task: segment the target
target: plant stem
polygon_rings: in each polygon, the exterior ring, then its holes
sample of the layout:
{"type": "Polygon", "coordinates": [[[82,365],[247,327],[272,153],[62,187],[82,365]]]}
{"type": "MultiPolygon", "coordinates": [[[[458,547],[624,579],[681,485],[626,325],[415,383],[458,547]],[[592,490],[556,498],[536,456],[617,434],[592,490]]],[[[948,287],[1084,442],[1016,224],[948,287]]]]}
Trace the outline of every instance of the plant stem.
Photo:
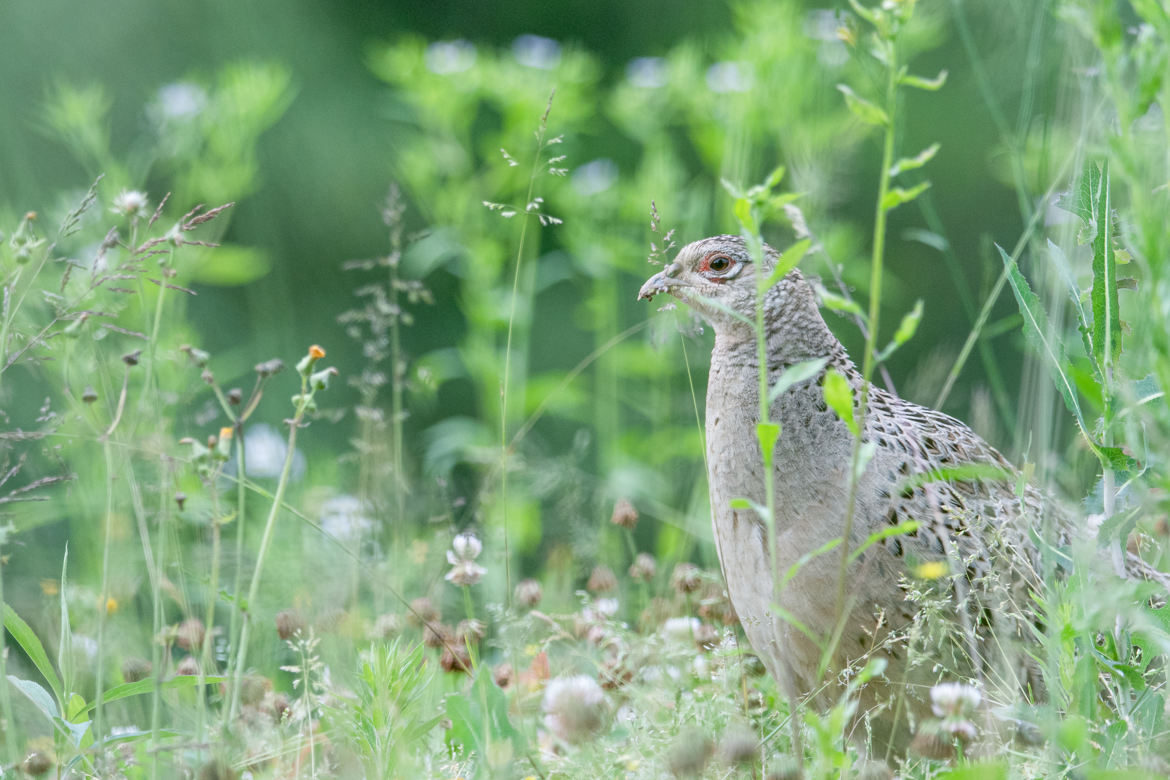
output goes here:
{"type": "Polygon", "coordinates": [[[888,210],[885,201],[890,185],[890,173],[894,160],[897,112],[897,90],[899,75],[898,49],[896,39],[893,34],[887,41],[886,54],[886,85],[885,108],[887,119],[884,132],[883,147],[874,223],[874,233],[871,258],[870,297],[860,393],[856,422],[858,432],[854,441],[851,460],[850,483],[837,582],[836,609],[838,624],[822,661],[823,668],[834,651],[847,619],[845,590],[851,550],[850,543],[856,516],[858,472],[863,442],[871,377],[875,368],[875,349],[879,328],[885,239],[888,210]]]}
{"type": "Polygon", "coordinates": [[[242,610],[239,601],[243,577],[243,553],[245,533],[246,495],[246,452],[242,425],[242,421],[237,420],[235,427],[236,459],[236,522],[235,557],[236,563],[233,584],[232,596],[235,600],[235,609],[231,610],[229,634],[230,639],[229,648],[238,648],[238,644],[242,610]]]}
{"type": "Polygon", "coordinates": [[[278,484],[266,522],[246,601],[243,606],[243,617],[233,678],[228,724],[234,722],[239,712],[240,685],[246,662],[249,631],[253,621],[253,610],[259,594],[259,587],[265,560],[271,543],[278,515],[288,483],[295,452],[297,433],[308,406],[306,378],[302,377],[302,389],[295,416],[291,422],[285,458],[278,484]]]}
{"type": "MultiPolygon", "coordinates": [[[[7,681],[7,661],[6,633],[0,619],[0,717],[5,735],[5,743],[7,755],[14,761],[18,755],[17,748],[15,726],[9,688],[7,681]]],[[[10,525],[4,528],[0,528],[0,618],[6,610],[6,604],[4,600],[3,577],[3,566],[4,560],[3,551],[4,543],[12,529],[10,525]]]]}
{"type": "Polygon", "coordinates": [[[101,581],[99,592],[96,665],[95,678],[94,739],[99,740],[103,738],[104,698],[105,628],[108,614],[109,586],[109,566],[112,531],[114,463],[108,433],[102,440],[106,477],[106,497],[102,552],[101,581]]]}

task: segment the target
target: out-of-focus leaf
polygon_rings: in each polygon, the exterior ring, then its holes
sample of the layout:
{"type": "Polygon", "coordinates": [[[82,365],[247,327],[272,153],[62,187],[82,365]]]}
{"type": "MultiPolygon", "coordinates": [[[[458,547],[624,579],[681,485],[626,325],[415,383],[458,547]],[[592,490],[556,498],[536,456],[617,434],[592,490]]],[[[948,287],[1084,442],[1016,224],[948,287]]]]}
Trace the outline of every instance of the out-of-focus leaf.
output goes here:
{"type": "Polygon", "coordinates": [[[859,429],[854,418],[853,395],[852,389],[844,375],[834,369],[830,369],[825,375],[823,386],[824,397],[827,404],[847,426],[851,433],[855,436],[859,436],[859,429]]]}
{"type": "Polygon", "coordinates": [[[263,277],[271,270],[271,261],[266,252],[255,248],[235,245],[223,245],[201,254],[197,262],[192,264],[190,270],[191,279],[198,283],[226,287],[246,285],[263,277]]]}
{"type": "Polygon", "coordinates": [[[847,85],[838,83],[837,88],[844,96],[848,109],[857,117],[865,123],[878,126],[885,126],[889,124],[889,117],[883,109],[859,96],[847,85]]]}

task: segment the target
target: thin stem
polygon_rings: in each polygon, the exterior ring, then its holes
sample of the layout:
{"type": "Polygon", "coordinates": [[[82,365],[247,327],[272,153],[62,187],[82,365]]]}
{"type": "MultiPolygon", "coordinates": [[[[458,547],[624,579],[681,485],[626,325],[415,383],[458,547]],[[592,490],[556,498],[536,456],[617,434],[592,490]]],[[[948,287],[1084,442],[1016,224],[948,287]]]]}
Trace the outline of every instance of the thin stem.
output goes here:
{"type": "Polygon", "coordinates": [[[232,594],[236,608],[231,610],[229,634],[230,639],[229,648],[238,648],[238,644],[242,610],[239,601],[243,577],[243,553],[245,533],[246,495],[246,453],[241,421],[237,421],[235,433],[236,447],[236,508],[235,569],[232,594]]]}
{"type": "Polygon", "coordinates": [[[169,249],[168,262],[159,264],[159,291],[156,302],[151,334],[148,344],[148,356],[146,377],[142,396],[144,403],[149,396],[154,378],[158,339],[160,331],[166,288],[165,280],[166,276],[165,272],[166,267],[174,263],[174,246],[169,249]]]}
{"type": "Polygon", "coordinates": [[[239,711],[241,681],[247,658],[248,640],[265,560],[273,537],[276,522],[288,483],[295,452],[297,434],[310,400],[307,396],[307,380],[302,376],[302,391],[297,404],[296,414],[291,422],[284,463],[266,522],[250,584],[247,599],[243,606],[244,611],[234,673],[228,723],[234,722],[239,711]]]}
{"type": "Polygon", "coordinates": [[[897,41],[891,36],[886,49],[886,112],[888,119],[885,129],[874,225],[874,233],[871,260],[870,299],[857,422],[858,434],[854,441],[851,463],[850,486],[837,582],[836,604],[839,626],[826,651],[826,658],[830,657],[846,619],[845,604],[846,577],[851,551],[850,542],[856,516],[857,485],[870,383],[875,366],[875,348],[879,326],[885,239],[888,208],[885,203],[890,184],[890,173],[894,159],[897,111],[897,91],[899,72],[897,41]]]}
{"type": "Polygon", "coordinates": [[[101,581],[99,593],[95,682],[94,736],[98,741],[103,737],[104,697],[105,629],[108,615],[109,585],[109,569],[113,511],[113,482],[115,474],[111,447],[108,434],[102,440],[106,477],[106,497],[102,552],[101,581]]]}
{"type": "Polygon", "coordinates": [[[532,217],[527,206],[533,202],[536,180],[541,168],[541,159],[547,127],[547,121],[555,90],[550,95],[547,107],[536,133],[537,142],[526,193],[513,277],[507,332],[504,355],[504,372],[501,390],[500,439],[501,451],[501,504],[503,527],[505,574],[505,596],[510,607],[511,599],[511,565],[509,542],[507,489],[508,471],[506,462],[508,457],[508,442],[507,437],[508,421],[507,412],[509,395],[512,345],[520,278],[528,225],[532,217]]]}

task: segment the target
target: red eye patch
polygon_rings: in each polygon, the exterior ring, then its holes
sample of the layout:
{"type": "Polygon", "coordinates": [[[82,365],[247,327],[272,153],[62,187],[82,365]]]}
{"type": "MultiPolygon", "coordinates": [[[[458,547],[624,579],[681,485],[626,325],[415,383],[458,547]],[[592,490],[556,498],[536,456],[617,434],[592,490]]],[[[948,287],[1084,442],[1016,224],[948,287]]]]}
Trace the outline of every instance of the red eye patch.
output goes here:
{"type": "Polygon", "coordinates": [[[727,279],[718,275],[726,272],[734,266],[735,261],[722,252],[713,252],[704,257],[701,261],[697,270],[699,273],[708,274],[714,274],[707,277],[710,281],[718,283],[724,283],[727,279]]]}

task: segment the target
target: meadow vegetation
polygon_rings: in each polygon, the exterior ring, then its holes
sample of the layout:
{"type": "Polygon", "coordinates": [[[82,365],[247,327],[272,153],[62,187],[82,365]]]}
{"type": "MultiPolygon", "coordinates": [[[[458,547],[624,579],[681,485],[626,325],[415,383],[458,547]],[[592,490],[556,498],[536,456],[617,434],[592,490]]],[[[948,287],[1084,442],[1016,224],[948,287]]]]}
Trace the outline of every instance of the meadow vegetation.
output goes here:
{"type": "MultiPolygon", "coordinates": [[[[264,354],[244,331],[226,335],[193,302],[228,286],[265,293],[271,254],[236,241],[232,219],[258,188],[264,138],[298,99],[290,72],[275,63],[244,62],[161,89],[141,113],[150,129],[130,153],[107,132],[112,99],[101,85],[59,83],[46,92],[39,122],[93,177],[41,204],[0,199],[0,670],[0,777],[701,777],[1140,778],[1170,775],[1166,688],[1170,625],[1159,589],[1108,570],[1128,552],[1164,569],[1170,468],[1170,226],[1170,10],[1157,0],[1003,3],[887,1],[829,11],[792,1],[742,0],[715,41],[681,40],[661,56],[635,58],[616,74],[585,49],[525,35],[509,49],[404,36],[366,52],[367,68],[383,85],[393,183],[367,214],[386,229],[378,256],[318,260],[353,291],[295,354],[264,354]],[[881,664],[854,670],[837,705],[823,712],[786,700],[741,636],[712,549],[700,418],[710,337],[685,308],[634,307],[638,285],[681,244],[720,231],[770,242],[819,281],[830,323],[872,381],[965,419],[1068,510],[1092,542],[1063,545],[1039,519],[1032,532],[1047,561],[1034,647],[1047,695],[1008,702],[940,673],[935,712],[907,757],[866,756],[864,735],[848,733],[858,688],[881,664]]],[[[919,569],[904,576],[925,617],[908,645],[925,649],[948,619],[932,589],[956,572],[919,569]]],[[[826,381],[826,402],[851,416],[849,391],[826,381]]]]}

